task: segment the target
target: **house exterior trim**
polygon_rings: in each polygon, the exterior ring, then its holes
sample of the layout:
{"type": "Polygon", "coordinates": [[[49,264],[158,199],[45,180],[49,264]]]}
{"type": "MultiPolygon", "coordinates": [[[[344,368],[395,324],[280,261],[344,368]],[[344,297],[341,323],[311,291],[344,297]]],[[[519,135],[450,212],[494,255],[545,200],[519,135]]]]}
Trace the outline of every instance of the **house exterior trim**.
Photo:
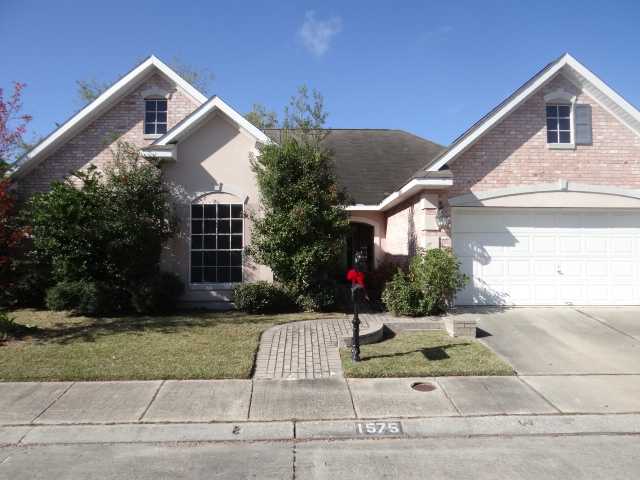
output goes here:
{"type": "Polygon", "coordinates": [[[154,142],[149,148],[151,150],[159,146],[165,146],[187,136],[204,120],[208,117],[211,112],[220,111],[242,129],[247,132],[258,141],[264,144],[268,144],[272,142],[263,132],[248,121],[240,114],[226,103],[218,96],[214,96],[181,122],[163,136],[154,142]]]}
{"type": "MultiPolygon", "coordinates": [[[[476,193],[467,194],[449,199],[449,205],[453,207],[472,206],[484,206],[487,201],[500,198],[513,197],[544,193],[563,192],[595,194],[597,195],[622,197],[632,199],[640,200],[640,190],[628,189],[617,187],[602,185],[596,185],[582,184],[560,179],[555,183],[550,183],[518,186],[501,189],[490,190],[476,193]]],[[[606,201],[603,197],[602,206],[606,208],[606,201]]]]}
{"type": "Polygon", "coordinates": [[[453,179],[413,179],[405,185],[399,190],[389,195],[377,205],[353,205],[346,207],[346,211],[385,211],[400,203],[413,195],[419,191],[425,189],[447,188],[453,185],[453,179]]]}

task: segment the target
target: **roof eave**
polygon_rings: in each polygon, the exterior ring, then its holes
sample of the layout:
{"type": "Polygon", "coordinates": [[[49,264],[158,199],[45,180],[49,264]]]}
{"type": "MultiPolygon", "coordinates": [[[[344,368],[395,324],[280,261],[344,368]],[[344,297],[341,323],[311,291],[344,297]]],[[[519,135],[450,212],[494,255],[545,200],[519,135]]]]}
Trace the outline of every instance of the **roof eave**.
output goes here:
{"type": "Polygon", "coordinates": [[[425,190],[438,190],[448,188],[453,185],[453,179],[413,179],[405,185],[399,190],[389,195],[379,203],[375,205],[371,205],[357,204],[346,207],[346,211],[378,211],[380,212],[388,210],[414,195],[420,191],[425,190]]]}

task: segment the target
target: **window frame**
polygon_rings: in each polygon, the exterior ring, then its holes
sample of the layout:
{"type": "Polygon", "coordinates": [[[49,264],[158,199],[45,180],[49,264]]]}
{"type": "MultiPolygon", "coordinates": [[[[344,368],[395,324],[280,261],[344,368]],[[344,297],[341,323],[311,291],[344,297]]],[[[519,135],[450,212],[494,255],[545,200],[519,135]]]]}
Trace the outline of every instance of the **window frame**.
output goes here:
{"type": "Polygon", "coordinates": [[[167,97],[155,96],[149,96],[144,98],[143,134],[145,138],[159,138],[166,134],[169,129],[168,126],[168,111],[169,103],[167,97]],[[167,109],[164,111],[166,118],[164,122],[158,122],[158,115],[157,102],[164,101],[167,109]],[[155,110],[152,112],[148,112],[147,106],[148,102],[155,102],[155,110]],[[155,118],[153,122],[147,122],[147,113],[154,113],[155,118]],[[153,125],[155,130],[151,133],[147,133],[147,124],[153,125]],[[158,132],[158,125],[164,125],[166,130],[162,133],[158,132]]]}
{"type": "Polygon", "coordinates": [[[575,149],[575,116],[574,112],[575,102],[570,100],[554,99],[556,100],[546,102],[544,111],[545,113],[545,142],[548,148],[553,149],[575,149]],[[560,119],[569,119],[569,130],[564,129],[560,129],[560,119]],[[549,130],[548,124],[549,118],[557,120],[557,129],[553,130],[549,130]],[[569,117],[560,116],[559,107],[569,107],[569,117]],[[569,142],[560,142],[560,133],[569,131],[569,142]],[[549,142],[549,131],[557,133],[557,142],[549,142]],[[549,107],[555,107],[556,111],[556,117],[550,117],[547,111],[549,107]]]}
{"type": "MultiPolygon", "coordinates": [[[[192,290],[228,289],[240,284],[244,283],[245,241],[245,204],[239,201],[233,202],[220,202],[216,201],[205,203],[197,203],[194,201],[189,204],[189,227],[188,246],[188,269],[187,274],[189,288],[192,290]],[[191,255],[194,250],[192,247],[193,225],[193,205],[199,205],[203,206],[203,211],[205,205],[216,205],[216,210],[218,205],[225,205],[229,206],[231,216],[231,205],[238,205],[242,207],[241,217],[242,225],[241,229],[242,245],[240,249],[227,249],[221,250],[217,249],[195,249],[200,252],[211,251],[215,252],[222,251],[226,251],[230,252],[239,251],[241,256],[240,272],[241,276],[240,281],[232,282],[193,282],[191,274],[192,272],[192,266],[191,255]]],[[[215,235],[217,248],[217,242],[218,232],[216,231],[215,235]]],[[[229,221],[234,220],[230,215],[229,221]]],[[[218,221],[217,212],[216,213],[216,222],[218,221]]],[[[204,222],[204,212],[202,219],[204,222]]],[[[229,236],[234,235],[230,232],[229,236]]]]}

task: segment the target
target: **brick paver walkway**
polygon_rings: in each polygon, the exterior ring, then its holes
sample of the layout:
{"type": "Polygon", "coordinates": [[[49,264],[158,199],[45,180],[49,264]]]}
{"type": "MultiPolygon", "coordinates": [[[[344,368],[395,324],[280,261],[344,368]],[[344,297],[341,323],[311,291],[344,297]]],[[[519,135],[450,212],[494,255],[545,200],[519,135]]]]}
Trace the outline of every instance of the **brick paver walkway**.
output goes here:
{"type": "MultiPolygon", "coordinates": [[[[304,321],[275,326],[263,333],[257,357],[254,378],[261,379],[309,379],[342,376],[342,371],[338,348],[340,339],[351,334],[351,318],[346,316],[341,318],[304,321]]],[[[361,314],[361,333],[366,332],[370,325],[369,314],[361,314]]]]}

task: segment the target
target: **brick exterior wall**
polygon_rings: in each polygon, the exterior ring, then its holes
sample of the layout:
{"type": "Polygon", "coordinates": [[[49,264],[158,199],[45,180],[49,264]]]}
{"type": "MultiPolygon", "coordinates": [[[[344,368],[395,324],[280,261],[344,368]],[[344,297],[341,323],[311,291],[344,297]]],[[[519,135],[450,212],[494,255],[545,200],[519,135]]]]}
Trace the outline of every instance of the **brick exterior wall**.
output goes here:
{"type": "Polygon", "coordinates": [[[145,139],[143,134],[144,104],[143,91],[155,87],[170,93],[168,101],[168,128],[172,127],[198,107],[198,103],[168,80],[162,75],[156,73],[143,82],[122,100],[48,157],[18,182],[18,190],[21,197],[26,197],[36,192],[47,190],[52,182],[66,178],[70,172],[76,171],[92,163],[99,167],[103,166],[112,159],[110,148],[115,143],[114,136],[118,135],[120,139],[142,147],[151,143],[154,139],[145,139]]]}
{"type": "Polygon", "coordinates": [[[470,193],[529,184],[552,183],[562,179],[587,184],[614,186],[625,188],[640,188],[640,138],[563,75],[558,75],[460,156],[449,164],[454,180],[454,186],[445,192],[421,193],[386,212],[386,235],[382,242],[383,250],[388,259],[402,261],[414,253],[416,247],[431,248],[441,246],[450,246],[451,240],[447,232],[440,232],[434,224],[439,199],[446,205],[447,198],[470,193]],[[546,140],[546,113],[544,95],[560,88],[576,95],[576,104],[591,104],[593,145],[577,145],[574,150],[549,149],[546,140]]]}
{"type": "Polygon", "coordinates": [[[450,190],[449,198],[467,193],[483,191],[519,185],[556,182],[561,179],[587,184],[615,186],[629,188],[640,188],[640,138],[562,75],[558,75],[465,152],[448,164],[454,175],[454,187],[450,190]],[[575,150],[560,150],[548,149],[546,141],[546,117],[544,95],[561,87],[577,96],[576,103],[592,105],[593,145],[577,145],[575,150]]]}

